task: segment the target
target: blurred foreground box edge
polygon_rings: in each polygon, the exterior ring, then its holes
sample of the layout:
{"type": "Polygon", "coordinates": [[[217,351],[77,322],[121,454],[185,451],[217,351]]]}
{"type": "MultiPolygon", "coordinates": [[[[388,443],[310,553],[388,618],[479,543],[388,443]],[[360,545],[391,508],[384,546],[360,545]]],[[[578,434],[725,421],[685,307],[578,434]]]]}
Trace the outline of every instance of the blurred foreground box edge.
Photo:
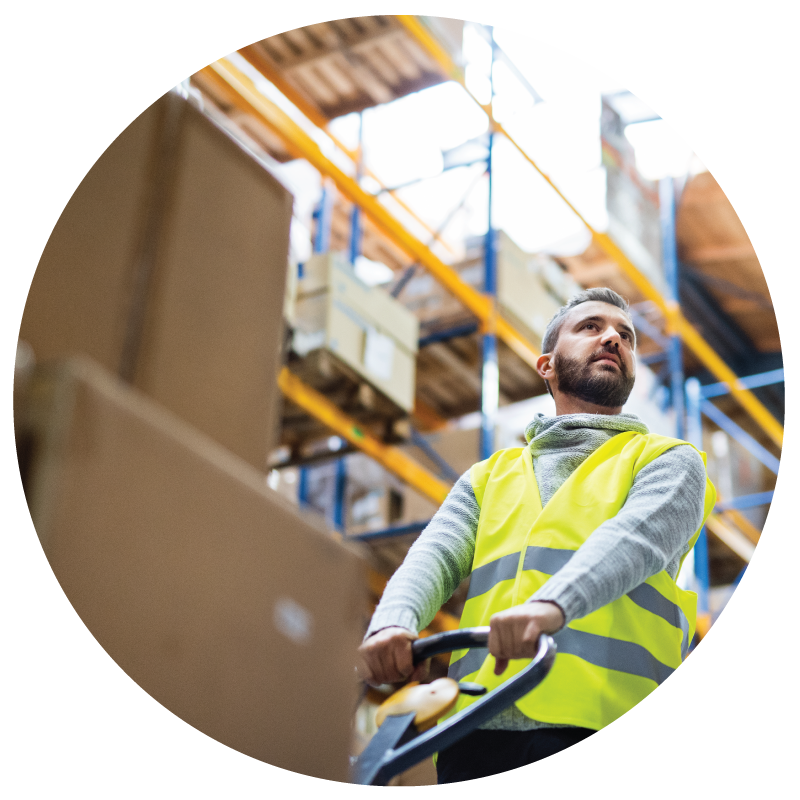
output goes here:
{"type": "Polygon", "coordinates": [[[73,607],[102,646],[129,676],[174,714],[224,744],[273,765],[316,777],[346,781],[353,714],[357,700],[355,653],[363,633],[367,606],[365,563],[357,548],[336,542],[265,485],[263,476],[235,455],[84,357],[38,366],[20,403],[16,420],[23,481],[33,520],[51,567],[73,607]]]}
{"type": "Polygon", "coordinates": [[[32,347],[37,362],[84,352],[263,471],[277,437],[280,396],[275,382],[281,359],[283,328],[282,314],[293,197],[276,178],[197,108],[170,92],[144,111],[103,153],[75,191],[54,228],[32,281],[19,336],[32,347]]]}

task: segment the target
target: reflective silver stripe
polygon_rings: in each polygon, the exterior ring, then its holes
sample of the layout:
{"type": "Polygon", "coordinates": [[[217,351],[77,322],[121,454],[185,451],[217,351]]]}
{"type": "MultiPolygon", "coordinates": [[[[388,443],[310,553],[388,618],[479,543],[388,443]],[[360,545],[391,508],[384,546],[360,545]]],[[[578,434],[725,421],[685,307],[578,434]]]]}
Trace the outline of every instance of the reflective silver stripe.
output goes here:
{"type": "MultiPolygon", "coordinates": [[[[470,579],[470,585],[467,599],[479,596],[487,592],[502,581],[515,578],[519,562],[519,553],[514,553],[502,557],[476,568],[472,573],[470,579]]],[[[529,546],[526,550],[523,569],[528,570],[534,569],[552,575],[565,565],[574,554],[572,550],[549,548],[534,546],[529,546]]]]}
{"type": "MultiPolygon", "coordinates": [[[[581,640],[580,652],[561,648],[561,652],[569,652],[597,665],[646,677],[660,683],[674,670],[659,661],[644,647],[624,641],[566,629],[557,635],[581,640]],[[597,649],[599,661],[583,655],[589,646],[585,637],[591,637],[613,645],[605,644],[597,649]],[[616,664],[624,664],[626,658],[630,660],[631,669],[605,664],[604,658],[616,664]]],[[[669,600],[649,584],[644,583],[626,594],[634,603],[645,610],[658,616],[682,632],[681,657],[685,660],[689,646],[689,622],[681,607],[669,600]]],[[[520,555],[513,553],[478,567],[472,572],[467,600],[477,597],[489,591],[500,582],[515,578],[520,555]]],[[[552,576],[565,566],[576,552],[575,550],[529,546],[524,553],[523,570],[535,570],[552,576]]],[[[488,651],[483,648],[472,650],[452,665],[450,676],[457,680],[479,668],[488,651]]]]}
{"type": "MultiPolygon", "coordinates": [[[[567,628],[554,635],[559,654],[564,653],[576,656],[596,666],[642,677],[660,684],[674,672],[674,668],[662,663],[644,647],[638,644],[567,628]]],[[[488,648],[478,648],[470,650],[461,658],[449,667],[448,676],[457,681],[479,670],[488,655],[488,648]]]]}
{"type": "Polygon", "coordinates": [[[651,585],[644,583],[626,594],[633,602],[642,608],[660,617],[673,626],[681,630],[682,634],[681,654],[684,659],[688,653],[689,639],[689,622],[680,606],[667,599],[651,585]]]}
{"type": "Polygon", "coordinates": [[[660,661],[641,645],[581,631],[566,628],[553,636],[557,644],[559,655],[563,653],[574,655],[596,666],[642,677],[660,684],[674,672],[674,668],[668,666],[660,661]]]}
{"type": "Polygon", "coordinates": [[[450,665],[447,676],[454,680],[458,681],[470,674],[477,671],[482,665],[489,653],[487,648],[475,648],[469,650],[462,658],[450,665]]]}
{"type": "Polygon", "coordinates": [[[567,564],[574,554],[574,550],[550,548],[535,546],[528,546],[526,550],[523,566],[523,570],[536,570],[544,573],[550,575],[554,574],[567,564]]]}
{"type": "MultiPolygon", "coordinates": [[[[681,654],[684,659],[688,653],[689,641],[689,623],[681,607],[669,600],[649,584],[643,583],[627,594],[632,601],[642,608],[660,617],[682,632],[681,654]]],[[[570,550],[529,546],[526,551],[523,567],[525,570],[534,569],[543,573],[553,575],[567,564],[576,551],[570,550]]]]}
{"type": "Polygon", "coordinates": [[[509,579],[513,579],[516,575],[519,562],[519,553],[512,553],[485,564],[475,569],[471,574],[467,599],[471,599],[487,592],[500,582],[509,579]]]}

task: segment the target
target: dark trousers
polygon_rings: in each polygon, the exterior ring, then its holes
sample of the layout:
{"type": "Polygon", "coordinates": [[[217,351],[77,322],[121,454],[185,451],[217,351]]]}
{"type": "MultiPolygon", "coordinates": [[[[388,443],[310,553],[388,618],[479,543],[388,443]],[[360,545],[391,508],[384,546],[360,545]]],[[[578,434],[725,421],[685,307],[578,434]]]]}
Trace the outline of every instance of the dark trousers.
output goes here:
{"type": "Polygon", "coordinates": [[[570,727],[566,728],[545,728],[528,731],[476,730],[452,746],[440,752],[437,761],[438,784],[452,783],[480,778],[511,770],[540,760],[566,749],[591,735],[595,731],[585,728],[570,727]]]}

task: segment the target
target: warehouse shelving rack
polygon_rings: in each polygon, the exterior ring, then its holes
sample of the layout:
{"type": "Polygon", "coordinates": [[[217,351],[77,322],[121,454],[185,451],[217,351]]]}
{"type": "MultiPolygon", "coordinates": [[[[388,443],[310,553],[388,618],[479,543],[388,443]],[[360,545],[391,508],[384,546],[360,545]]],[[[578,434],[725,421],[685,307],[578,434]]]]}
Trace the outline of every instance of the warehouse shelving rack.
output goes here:
{"type": "MultiPolygon", "coordinates": [[[[533,369],[540,353],[524,334],[497,313],[494,291],[494,239],[490,205],[486,252],[486,291],[480,293],[467,284],[391,213],[378,197],[364,190],[359,182],[360,153],[347,149],[329,133],[327,119],[299,96],[275,69],[264,63],[250,47],[240,53],[300,111],[310,123],[328,135],[350,161],[355,177],[326,154],[307,128],[258,91],[251,79],[225,58],[200,71],[205,82],[227,97],[232,105],[276,133],[290,154],[308,160],[354,207],[354,220],[363,214],[414,263],[422,266],[478,319],[484,343],[483,400],[484,455],[491,451],[491,414],[496,410],[497,361],[494,335],[533,369]]],[[[666,321],[666,335],[651,328],[641,314],[636,317],[637,325],[664,348],[669,364],[672,402],[676,412],[678,436],[684,436],[682,345],[687,347],[778,447],[782,445],[783,427],[750,390],[760,384],[750,379],[740,379],[684,316],[679,305],[675,243],[675,201],[673,181],[661,181],[660,192],[663,258],[670,293],[665,298],[609,236],[594,229],[550,178],[494,117],[491,103],[482,104],[466,84],[464,71],[421,18],[398,14],[397,21],[439,67],[442,79],[457,81],[488,115],[490,148],[487,173],[491,182],[491,143],[495,135],[505,136],[587,228],[595,242],[617,265],[648,303],[656,307],[666,321]]],[[[386,469],[435,502],[441,503],[450,485],[415,462],[399,448],[384,443],[284,368],[278,382],[285,396],[359,450],[378,460],[386,469]]],[[[421,222],[413,210],[393,195],[411,217],[421,222]]],[[[424,225],[435,240],[442,238],[430,226],[424,225]]],[[[699,575],[703,573],[702,554],[697,560],[699,575]]],[[[493,56],[500,52],[492,42],[493,56]]],[[[393,194],[380,182],[381,190],[393,194]]],[[[364,173],[378,180],[364,167],[364,173]]],[[[723,511],[737,511],[731,506],[723,511]]]]}

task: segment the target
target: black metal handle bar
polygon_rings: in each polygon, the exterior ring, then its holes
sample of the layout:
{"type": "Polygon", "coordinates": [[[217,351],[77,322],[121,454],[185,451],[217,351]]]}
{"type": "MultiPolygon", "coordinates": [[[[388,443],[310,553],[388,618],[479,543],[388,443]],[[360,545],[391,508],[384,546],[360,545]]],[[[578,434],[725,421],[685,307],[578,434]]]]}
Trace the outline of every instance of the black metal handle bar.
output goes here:
{"type": "Polygon", "coordinates": [[[433,656],[467,648],[486,647],[490,628],[486,626],[447,631],[414,641],[412,645],[412,658],[415,665],[433,656]]]}
{"type": "MultiPolygon", "coordinates": [[[[539,639],[538,651],[530,664],[517,674],[443,723],[434,727],[401,746],[384,754],[382,765],[372,783],[384,786],[388,780],[433,754],[454,744],[473,730],[486,722],[539,685],[546,676],[554,663],[557,647],[551,636],[542,633],[539,639]]],[[[436,654],[466,647],[484,647],[488,636],[488,628],[473,628],[439,634],[414,642],[412,649],[416,646],[418,661],[436,654]]]]}

